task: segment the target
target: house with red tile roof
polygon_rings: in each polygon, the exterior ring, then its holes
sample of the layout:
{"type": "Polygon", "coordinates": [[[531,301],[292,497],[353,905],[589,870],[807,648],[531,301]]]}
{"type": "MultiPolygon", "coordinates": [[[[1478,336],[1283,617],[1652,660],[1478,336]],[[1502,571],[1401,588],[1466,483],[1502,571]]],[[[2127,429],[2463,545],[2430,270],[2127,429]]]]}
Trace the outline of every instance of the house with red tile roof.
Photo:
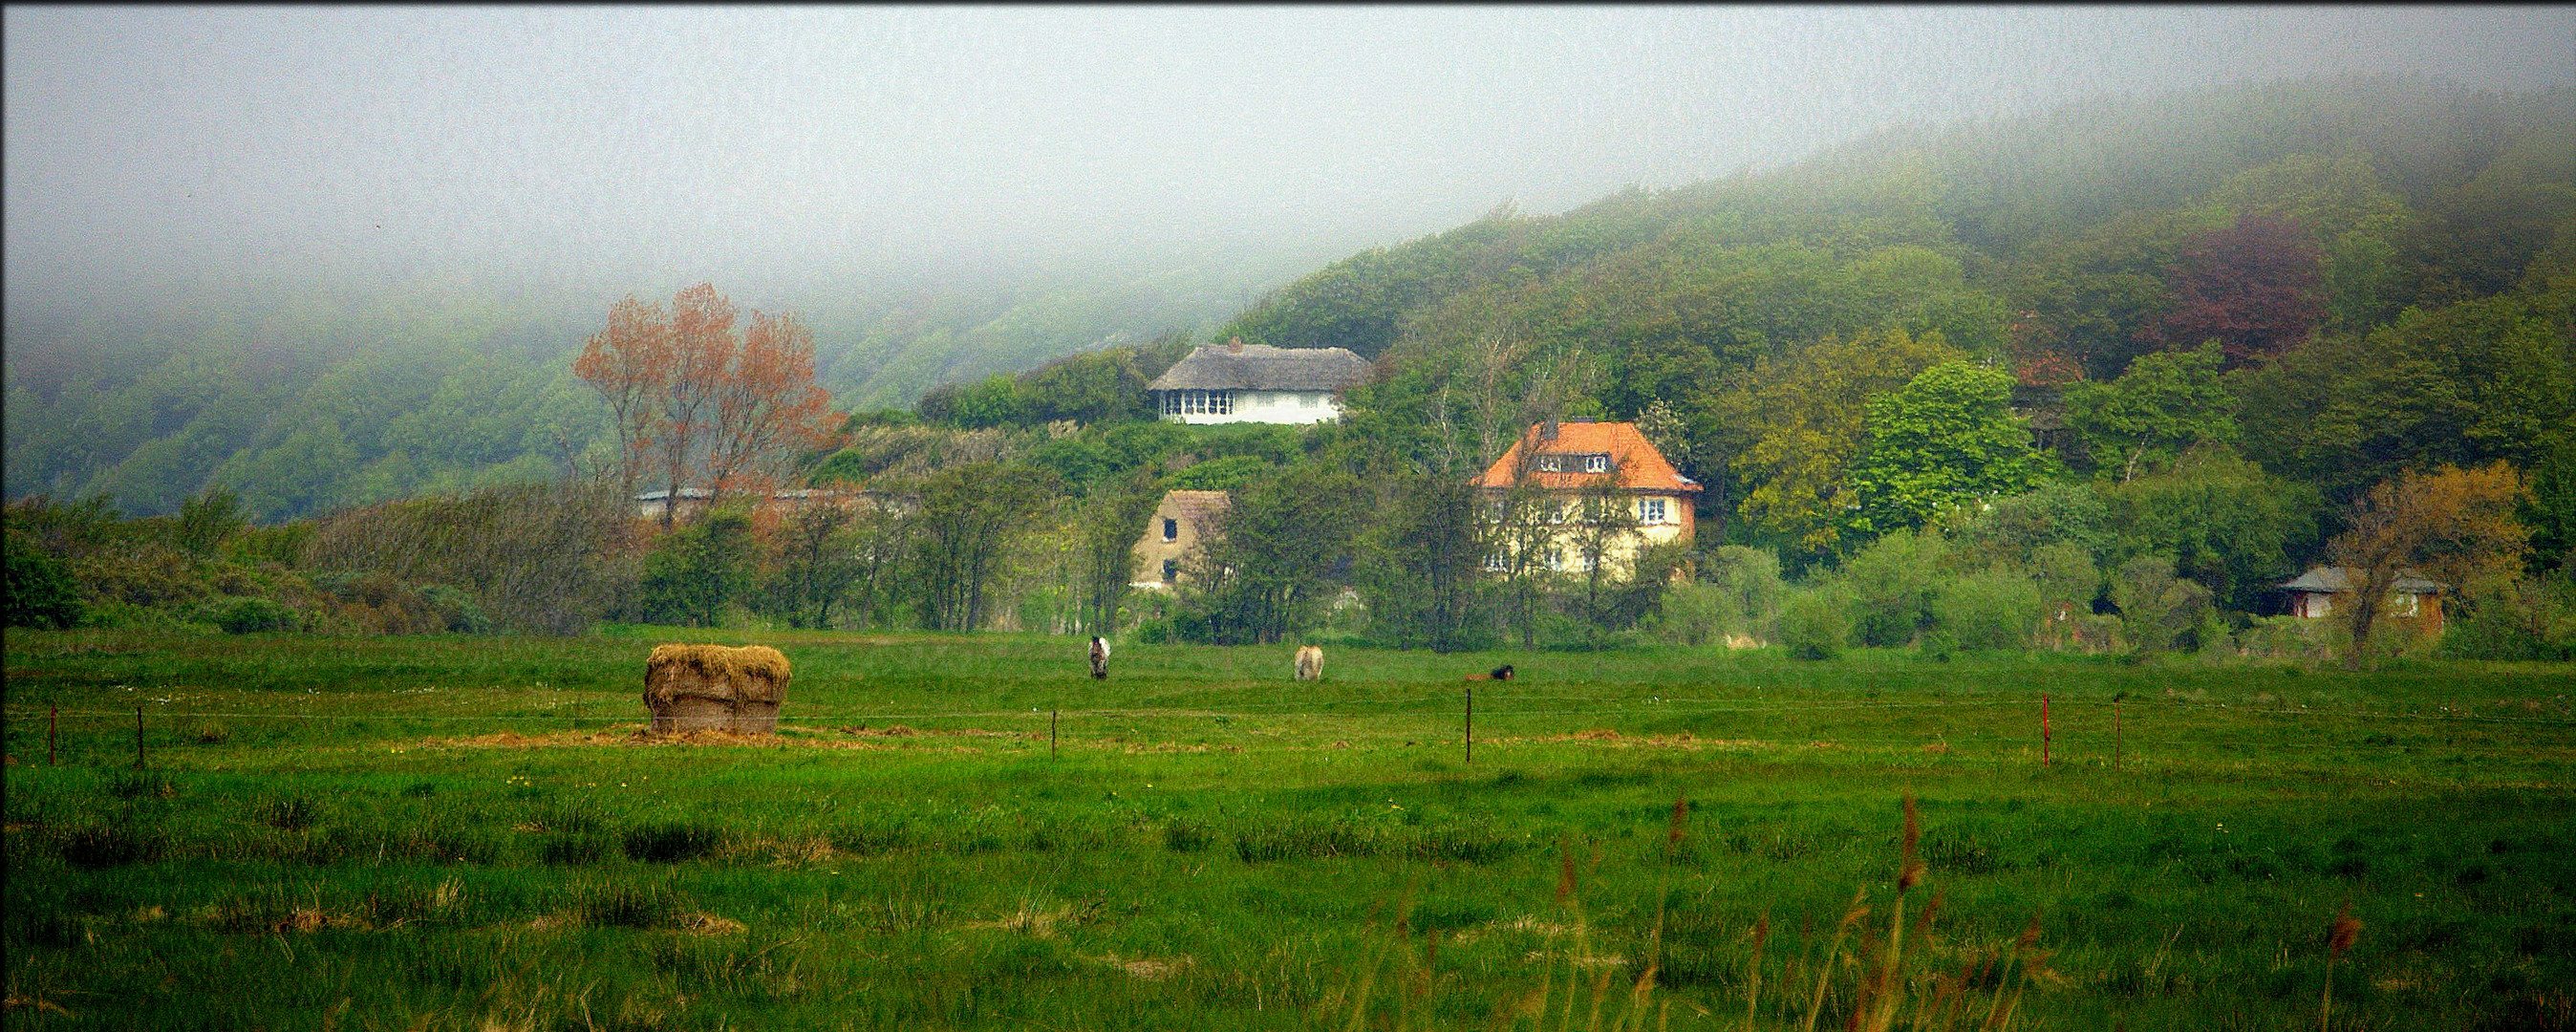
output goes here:
{"type": "Polygon", "coordinates": [[[1577,542],[1584,499],[1607,497],[1629,524],[1600,560],[1624,577],[1643,548],[1675,541],[1690,542],[1696,532],[1692,502],[1703,486],[1678,472],[1631,422],[1549,421],[1530,426],[1487,470],[1472,481],[1489,499],[1489,512],[1498,512],[1518,487],[1534,489],[1543,512],[1559,526],[1537,558],[1543,569],[1582,570],[1584,560],[1577,542]]]}

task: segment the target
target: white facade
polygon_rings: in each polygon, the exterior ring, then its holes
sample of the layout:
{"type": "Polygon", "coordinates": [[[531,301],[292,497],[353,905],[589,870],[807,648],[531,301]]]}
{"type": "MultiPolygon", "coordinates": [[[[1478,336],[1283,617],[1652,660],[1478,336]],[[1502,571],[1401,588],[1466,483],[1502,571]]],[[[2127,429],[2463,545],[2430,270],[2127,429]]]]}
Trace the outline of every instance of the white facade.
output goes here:
{"type": "Polygon", "coordinates": [[[1163,418],[1189,424],[1261,423],[1286,424],[1307,424],[1335,420],[1342,413],[1331,391],[1236,390],[1160,390],[1163,418]]]}

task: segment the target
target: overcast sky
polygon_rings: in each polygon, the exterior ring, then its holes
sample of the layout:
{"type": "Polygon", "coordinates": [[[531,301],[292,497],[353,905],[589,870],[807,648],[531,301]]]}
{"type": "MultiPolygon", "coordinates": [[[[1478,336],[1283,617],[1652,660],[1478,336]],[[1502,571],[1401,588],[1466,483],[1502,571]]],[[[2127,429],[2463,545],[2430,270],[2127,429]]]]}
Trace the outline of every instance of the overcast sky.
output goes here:
{"type": "Polygon", "coordinates": [[[1562,210],[1631,183],[1659,188],[1780,163],[1890,124],[2025,113],[2082,98],[2351,71],[2419,73],[2518,91],[2576,82],[2576,11],[2560,8],[1286,8],[33,8],[5,12],[5,258],[11,304],[48,288],[168,278],[370,285],[448,269],[657,292],[684,278],[828,285],[896,272],[1072,262],[1151,270],[1299,246],[1344,251],[1458,225],[1510,197],[1534,213],[1562,210]]]}

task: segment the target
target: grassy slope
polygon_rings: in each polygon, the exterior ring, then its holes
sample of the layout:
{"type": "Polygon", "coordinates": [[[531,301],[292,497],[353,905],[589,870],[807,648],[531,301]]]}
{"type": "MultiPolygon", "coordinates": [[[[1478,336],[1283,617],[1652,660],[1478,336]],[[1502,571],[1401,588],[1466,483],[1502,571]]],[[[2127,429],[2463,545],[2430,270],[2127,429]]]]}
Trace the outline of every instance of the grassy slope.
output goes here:
{"type": "MultiPolygon", "coordinates": [[[[15,1027],[905,1027],[1200,1028],[1346,1024],[1355,1003],[1379,1025],[1490,1027],[1544,985],[1580,1026],[1597,990],[1612,1023],[1649,956],[1661,961],[1643,1016],[1681,1027],[1738,1027],[1745,1009],[1753,923],[1766,913],[1761,1026],[1798,1028],[1853,890],[1872,893],[1860,941],[1880,942],[1897,861],[1900,797],[1920,797],[1928,884],[1943,903],[1928,935],[1908,928],[1903,994],[1913,1008],[1943,999],[1932,976],[1998,956],[2037,912],[2048,975],[1972,980],[1979,1009],[2026,985],[2021,1027],[2266,1028],[2317,1020],[2326,922],[2347,898],[2366,930],[2333,976],[2337,1027],[2541,1027],[2568,1020],[2576,957],[2568,669],[2447,665],[2371,675],[2011,657],[1943,664],[1877,654],[1822,665],[1710,653],[1456,656],[1332,649],[1323,685],[1290,683],[1287,649],[1122,646],[1105,685],[1082,676],[1078,644],[1046,637],[772,635],[797,664],[785,736],[767,745],[633,745],[642,652],[657,631],[577,639],[235,639],[12,633],[7,642],[7,987],[15,1027]],[[1476,763],[1460,762],[1460,675],[1509,658],[1523,679],[1478,690],[1476,763]],[[2051,694],[2056,767],[2038,770],[2035,699],[2051,694]],[[132,772],[132,707],[145,707],[153,774],[132,772]],[[44,765],[46,705],[64,708],[63,766],[44,765]],[[2110,766],[2109,701],[2121,694],[2123,765],[2110,766]],[[1674,799],[1687,794],[1686,839],[1667,848],[1674,799]],[[1060,757],[1044,741],[1048,709],[1065,712],[1060,757]]],[[[1862,969],[1830,970],[1822,1026],[1841,1027],[1862,969]]]]}

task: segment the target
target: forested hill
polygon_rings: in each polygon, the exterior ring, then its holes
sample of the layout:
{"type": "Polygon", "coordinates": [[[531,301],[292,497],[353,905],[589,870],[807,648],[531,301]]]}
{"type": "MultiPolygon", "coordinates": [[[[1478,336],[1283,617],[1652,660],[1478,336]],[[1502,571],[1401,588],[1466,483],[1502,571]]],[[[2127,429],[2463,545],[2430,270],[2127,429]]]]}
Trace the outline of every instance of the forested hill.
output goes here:
{"type": "MultiPolygon", "coordinates": [[[[604,407],[570,372],[571,357],[602,324],[610,298],[570,299],[441,284],[361,296],[307,291],[257,299],[214,291],[161,298],[148,309],[91,308],[73,317],[12,310],[6,328],[6,493],[13,499],[40,492],[67,500],[106,491],[128,513],[168,513],[207,485],[226,485],[262,521],[304,516],[352,505],[560,475],[570,462],[604,459],[604,407]]],[[[743,298],[744,306],[801,310],[816,331],[818,376],[841,407],[905,405],[936,384],[1036,365],[1074,351],[1208,329],[1312,261],[1270,255],[1230,267],[1153,274],[1093,273],[870,297],[860,282],[848,294],[780,302],[743,298]]]]}
{"type": "Polygon", "coordinates": [[[2336,503],[2402,467],[2509,461],[2545,484],[2576,478],[2576,90],[2506,97],[2415,80],[2337,80],[2092,103],[2031,120],[1886,133],[1788,168],[1655,192],[1630,190],[1559,216],[1527,217],[1505,209],[1452,231],[1349,257],[1274,293],[1222,331],[1278,346],[1345,346],[1379,359],[1379,381],[1356,392],[1352,423],[1431,469],[1462,469],[1494,455],[1520,424],[1545,414],[1643,419],[1689,474],[1711,486],[1702,507],[1733,539],[1824,548],[1853,523],[1845,488],[1868,406],[1932,364],[1961,357],[2014,373],[2019,403],[2084,423],[2059,457],[2080,477],[2105,461],[2126,477],[2187,446],[2239,455],[2336,503]],[[2074,387],[2118,384],[2142,355],[2160,355],[2115,397],[2074,387]]]}
{"type": "MultiPolygon", "coordinates": [[[[2004,301],[2046,302],[2046,271],[2163,228],[2180,215],[2206,216],[2220,208],[2287,217],[2342,254],[2340,289],[2359,319],[2388,315],[2405,305],[2492,294],[2511,286],[2568,213],[2576,143],[2576,90],[2509,98],[2413,80],[2315,82],[2087,103],[2032,120],[1885,133],[1783,169],[1653,192],[1632,189],[1559,216],[1523,217],[1506,207],[1469,226],[1342,260],[1272,295],[1229,327],[1249,340],[1284,346],[1344,346],[1374,358],[1465,294],[1490,303],[1588,284],[1586,317],[1615,336],[1659,319],[1694,320],[1714,348],[1760,347],[1779,334],[1816,336],[1885,320],[1888,305],[1935,309],[1906,317],[1969,329],[1980,345],[2004,331],[2004,301]],[[1848,288],[1841,296],[1763,296],[1827,280],[1848,288]],[[2386,265],[2362,283],[2353,265],[2368,256],[2386,265]]],[[[2126,354],[2105,328],[2068,326],[2065,347],[2114,372],[2126,354]]],[[[2091,264],[2127,259],[2123,271],[2153,272],[2144,255],[2104,254],[2091,264]]]]}

